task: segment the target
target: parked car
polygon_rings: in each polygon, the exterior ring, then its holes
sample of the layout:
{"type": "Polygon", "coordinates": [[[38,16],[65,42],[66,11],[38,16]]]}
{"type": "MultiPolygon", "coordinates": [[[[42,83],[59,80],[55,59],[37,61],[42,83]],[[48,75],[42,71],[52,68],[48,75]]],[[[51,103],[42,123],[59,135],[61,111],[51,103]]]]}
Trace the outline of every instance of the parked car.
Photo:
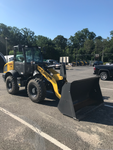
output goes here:
{"type": "Polygon", "coordinates": [[[106,63],[106,65],[110,65],[110,63],[106,63]]]}
{"type": "Polygon", "coordinates": [[[60,69],[60,65],[61,67],[60,63],[59,63],[55,60],[51,59],[47,59],[49,60],[46,60],[46,62],[51,64],[52,66],[53,64],[55,69],[60,69]]]}
{"type": "Polygon", "coordinates": [[[113,63],[106,63],[106,65],[113,65],[113,63]]]}
{"type": "Polygon", "coordinates": [[[93,66],[98,65],[103,65],[103,62],[101,61],[95,61],[93,64],[93,66]]]}
{"type": "Polygon", "coordinates": [[[113,65],[98,65],[94,66],[94,74],[99,75],[101,79],[102,80],[106,80],[110,78],[113,78],[113,65]]]}
{"type": "Polygon", "coordinates": [[[47,62],[44,60],[43,61],[47,66],[51,68],[55,68],[55,65],[51,65],[51,63],[47,62]]]}

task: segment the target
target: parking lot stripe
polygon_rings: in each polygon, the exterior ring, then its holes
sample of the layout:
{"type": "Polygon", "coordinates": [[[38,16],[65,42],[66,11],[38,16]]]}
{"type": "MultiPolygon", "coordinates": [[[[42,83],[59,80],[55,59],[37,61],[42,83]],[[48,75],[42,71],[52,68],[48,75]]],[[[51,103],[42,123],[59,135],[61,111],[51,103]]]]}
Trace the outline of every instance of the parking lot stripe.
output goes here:
{"type": "Polygon", "coordinates": [[[107,88],[100,88],[103,90],[113,90],[113,89],[107,88]]]}
{"type": "Polygon", "coordinates": [[[104,104],[104,106],[110,107],[113,108],[113,106],[104,104]]]}
{"type": "Polygon", "coordinates": [[[113,83],[112,81],[108,81],[100,80],[101,82],[106,83],[113,83]]]}
{"type": "Polygon", "coordinates": [[[8,115],[14,119],[18,121],[28,127],[36,133],[43,137],[44,138],[58,147],[64,150],[72,150],[66,146],[58,141],[58,140],[55,139],[49,135],[43,132],[37,128],[23,120],[23,119],[20,118],[8,111],[1,107],[0,106],[0,110],[4,113],[8,115]]]}

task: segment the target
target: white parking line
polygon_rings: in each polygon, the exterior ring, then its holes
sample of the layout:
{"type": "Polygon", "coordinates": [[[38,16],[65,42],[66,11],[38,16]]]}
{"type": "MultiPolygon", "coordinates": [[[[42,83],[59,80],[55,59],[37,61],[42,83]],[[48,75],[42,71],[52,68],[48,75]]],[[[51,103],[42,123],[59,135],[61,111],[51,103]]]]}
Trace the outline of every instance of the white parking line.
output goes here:
{"type": "Polygon", "coordinates": [[[37,128],[28,123],[22,119],[18,117],[10,112],[1,107],[0,106],[0,110],[4,113],[8,115],[14,119],[25,125],[35,132],[37,133],[44,138],[58,147],[64,150],[72,150],[66,146],[55,139],[47,134],[43,132],[37,128]]]}
{"type": "Polygon", "coordinates": [[[106,83],[112,83],[113,85],[113,82],[112,81],[108,81],[100,80],[101,82],[106,83]]]}
{"type": "Polygon", "coordinates": [[[113,106],[104,104],[104,106],[110,107],[113,108],[113,106]]]}
{"type": "Polygon", "coordinates": [[[113,89],[107,88],[100,88],[103,90],[113,90],[113,89]]]}

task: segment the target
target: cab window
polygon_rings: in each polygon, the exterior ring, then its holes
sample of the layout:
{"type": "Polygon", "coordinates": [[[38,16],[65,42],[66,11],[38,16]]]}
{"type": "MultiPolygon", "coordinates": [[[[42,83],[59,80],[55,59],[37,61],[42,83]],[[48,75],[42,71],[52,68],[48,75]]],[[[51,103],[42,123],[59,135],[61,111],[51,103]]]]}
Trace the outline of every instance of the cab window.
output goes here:
{"type": "Polygon", "coordinates": [[[24,62],[25,60],[22,52],[17,53],[19,52],[17,52],[15,61],[24,62]]]}

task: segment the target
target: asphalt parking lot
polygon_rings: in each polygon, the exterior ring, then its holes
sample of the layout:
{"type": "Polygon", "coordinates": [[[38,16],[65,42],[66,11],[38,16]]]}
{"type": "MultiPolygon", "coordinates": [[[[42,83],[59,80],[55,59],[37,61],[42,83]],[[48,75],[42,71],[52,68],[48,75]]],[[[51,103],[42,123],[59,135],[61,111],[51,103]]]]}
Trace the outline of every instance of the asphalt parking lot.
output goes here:
{"type": "MultiPolygon", "coordinates": [[[[45,100],[43,104],[37,104],[32,102],[27,95],[24,89],[21,88],[18,95],[11,95],[7,93],[4,82],[2,78],[2,73],[0,73],[0,150],[58,150],[62,149],[67,150],[113,150],[113,80],[105,81],[100,80],[100,85],[104,101],[104,105],[98,108],[93,111],[80,121],[75,120],[60,113],[57,107],[59,101],[51,92],[47,92],[45,100]]],[[[81,79],[92,77],[94,77],[93,72],[93,67],[84,66],[73,67],[67,70],[67,80],[70,82],[81,79]]]]}

